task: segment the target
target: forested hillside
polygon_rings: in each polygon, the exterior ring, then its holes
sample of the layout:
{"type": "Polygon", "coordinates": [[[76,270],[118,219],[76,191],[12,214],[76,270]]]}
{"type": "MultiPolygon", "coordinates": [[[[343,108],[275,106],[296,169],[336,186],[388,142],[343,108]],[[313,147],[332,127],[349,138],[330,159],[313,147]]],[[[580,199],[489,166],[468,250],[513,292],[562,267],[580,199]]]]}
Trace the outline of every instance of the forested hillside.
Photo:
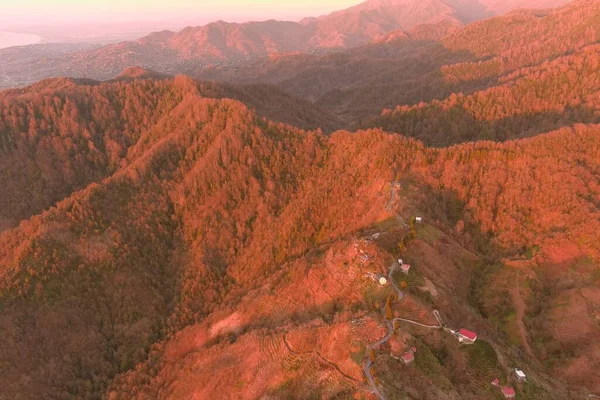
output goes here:
{"type": "MultiPolygon", "coordinates": [[[[166,75],[134,66],[107,82],[59,77],[0,94],[0,399],[331,399],[366,398],[444,400],[502,398],[502,387],[512,387],[520,400],[581,399],[600,390],[600,1],[580,0],[554,10],[520,11],[459,27],[465,2],[424,2],[405,14],[403,1],[371,1],[348,12],[298,23],[322,28],[321,43],[364,43],[365,28],[375,40],[359,48],[328,54],[274,54],[238,66],[192,69],[194,77],[166,75]],[[413,11],[431,23],[388,33],[413,11]],[[477,332],[477,340],[469,346],[459,332],[462,327],[477,332]],[[526,371],[527,383],[515,378],[515,367],[526,371]],[[377,21],[374,32],[355,22],[377,21]],[[398,10],[390,21],[381,10],[398,10]]],[[[175,47],[195,52],[194,32],[232,27],[219,24],[180,33],[175,47]]],[[[142,40],[152,48],[176,37],[165,31],[142,40]]],[[[483,1],[477,12],[512,8],[512,2],[483,1]]],[[[248,33],[252,25],[233,28],[248,33]]]]}
{"type": "Polygon", "coordinates": [[[40,212],[75,191],[109,176],[126,163],[127,150],[137,142],[142,134],[163,123],[168,114],[176,109],[186,97],[199,95],[212,98],[238,98],[264,116],[306,128],[322,127],[331,130],[335,124],[335,119],[320,111],[309,103],[295,98],[274,87],[257,85],[244,87],[195,82],[187,78],[133,79],[133,73],[145,78],[143,71],[129,70],[114,82],[102,84],[92,81],[75,81],[67,79],[48,80],[22,90],[0,92],[0,184],[8,192],[0,200],[0,229],[13,226],[20,221],[40,212]]]}
{"type": "Polygon", "coordinates": [[[502,141],[514,138],[530,136],[576,123],[595,123],[600,121],[600,111],[598,107],[600,98],[600,45],[589,45],[571,55],[560,57],[536,67],[524,68],[502,78],[502,84],[470,95],[453,94],[444,100],[410,106],[399,106],[392,110],[385,110],[380,118],[367,124],[381,127],[389,131],[399,132],[437,146],[476,140],[487,140],[502,141]]]}
{"type": "MultiPolygon", "coordinates": [[[[3,129],[3,156],[38,167],[44,158],[30,160],[33,145],[43,140],[47,149],[57,149],[46,171],[95,171],[74,181],[38,180],[40,186],[51,185],[66,196],[55,207],[0,235],[2,342],[0,380],[8,396],[99,398],[109,390],[112,396],[128,398],[135,394],[153,397],[160,388],[161,397],[179,397],[168,388],[184,382],[185,373],[171,375],[181,355],[163,352],[185,327],[208,326],[239,307],[264,313],[258,326],[250,313],[235,323],[235,336],[242,335],[231,351],[243,351],[245,340],[264,336],[263,330],[291,324],[297,329],[314,318],[349,323],[342,309],[351,306],[356,317],[371,307],[350,293],[362,292],[361,274],[353,275],[348,295],[322,288],[332,298],[297,307],[295,314],[277,316],[251,298],[268,282],[272,290],[293,290],[302,280],[293,273],[279,282],[270,280],[299,261],[310,274],[313,256],[317,266],[322,252],[357,237],[388,217],[390,180],[409,182],[405,192],[401,189],[398,212],[406,219],[417,209],[440,221],[439,227],[487,260],[525,259],[531,302],[547,289],[558,294],[570,290],[554,283],[565,273],[556,259],[557,246],[571,249],[566,263],[579,263],[577,286],[597,294],[598,231],[600,194],[598,125],[583,125],[520,142],[467,144],[446,149],[428,149],[416,141],[380,131],[340,132],[327,136],[265,121],[237,101],[207,99],[196,82],[180,76],[173,81],[143,79],[91,85],[72,81],[44,83],[17,93],[3,93],[14,98],[14,119],[3,118],[20,129],[3,129]],[[71,107],[70,116],[77,116],[76,106],[67,104],[88,104],[86,124],[77,125],[56,111],[71,107]],[[23,134],[41,112],[49,115],[29,143],[23,134]],[[19,102],[40,96],[39,109],[24,106],[19,102]],[[135,118],[136,128],[123,124],[117,113],[135,118]],[[48,134],[53,124],[71,135],[48,134]],[[69,194],[87,180],[92,183],[83,190],[69,194]],[[62,165],[78,154],[78,164],[62,165]],[[111,136],[112,128],[129,134],[111,136]],[[89,92],[97,100],[86,103],[89,92]],[[114,377],[128,373],[113,384],[114,377]]],[[[570,347],[571,360],[552,369],[540,369],[539,373],[558,373],[581,361],[598,362],[595,354],[564,340],[557,332],[527,356],[544,359],[554,345],[570,347]]],[[[507,279],[482,266],[484,275],[472,284],[482,314],[498,307],[495,291],[485,291],[487,279],[507,279]]],[[[536,310],[533,303],[522,321],[534,328],[552,324],[555,308],[536,310]]],[[[577,370],[568,380],[575,386],[594,388],[594,372],[577,370]]],[[[350,387],[322,384],[316,386],[337,393],[361,390],[355,382],[350,387]]],[[[221,337],[214,326],[198,344],[202,349],[221,337]]],[[[284,381],[266,379],[257,390],[265,394],[284,381]]],[[[585,339],[597,338],[598,330],[590,319],[585,339]]],[[[459,393],[478,393],[477,389],[455,384],[459,393]]],[[[210,375],[224,380],[229,372],[216,368],[210,375]]],[[[527,347],[531,338],[516,336],[515,344],[527,347]]],[[[510,334],[490,331],[488,341],[510,334]]],[[[284,371],[281,379],[304,379],[284,371]]],[[[213,354],[215,365],[223,365],[218,353],[213,354]]],[[[416,250],[417,242],[408,246],[409,255],[416,250]]],[[[38,204],[51,205],[50,195],[38,204]]],[[[538,368],[524,357],[520,362],[538,368]]],[[[234,398],[234,387],[225,397],[234,398]]],[[[227,343],[219,342],[226,355],[227,343]]],[[[19,171],[7,166],[15,177],[19,171]]]]}
{"type": "MultiPolygon", "coordinates": [[[[544,78],[551,63],[558,57],[567,61],[561,68],[569,68],[568,63],[579,62],[582,54],[588,59],[596,52],[600,29],[600,3],[595,0],[578,0],[556,9],[541,11],[525,10],[512,12],[504,16],[478,21],[461,28],[446,21],[414,27],[406,32],[396,32],[378,39],[368,45],[337,54],[323,55],[308,55],[298,54],[267,58],[239,66],[223,66],[197,70],[196,77],[240,83],[261,82],[274,84],[298,96],[312,101],[320,108],[338,116],[346,128],[383,126],[408,135],[415,135],[423,139],[430,134],[414,121],[399,121],[397,125],[384,116],[384,121],[373,122],[373,117],[385,109],[393,110],[397,107],[416,106],[421,102],[442,101],[452,95],[468,95],[515,81],[515,76],[527,74],[529,79],[544,78]],[[580,58],[568,58],[574,54],[580,54],[580,58]]],[[[462,137],[429,141],[436,144],[445,144],[477,139],[471,132],[462,137]]],[[[490,97],[484,107],[514,108],[513,104],[490,97]]],[[[525,135],[511,135],[504,132],[492,132],[482,138],[502,140],[525,135]]],[[[551,100],[565,108],[570,106],[570,97],[551,100]]],[[[545,122],[537,133],[561,126],[545,122]]],[[[594,75],[596,66],[591,64],[585,73],[594,75]]],[[[566,87],[560,91],[577,90],[566,87]]],[[[552,120],[553,116],[549,115],[544,119],[552,120]]],[[[536,93],[538,98],[545,93],[536,93]]],[[[513,125],[505,129],[515,129],[513,125]]],[[[539,116],[536,122],[545,117],[539,116]]]]}

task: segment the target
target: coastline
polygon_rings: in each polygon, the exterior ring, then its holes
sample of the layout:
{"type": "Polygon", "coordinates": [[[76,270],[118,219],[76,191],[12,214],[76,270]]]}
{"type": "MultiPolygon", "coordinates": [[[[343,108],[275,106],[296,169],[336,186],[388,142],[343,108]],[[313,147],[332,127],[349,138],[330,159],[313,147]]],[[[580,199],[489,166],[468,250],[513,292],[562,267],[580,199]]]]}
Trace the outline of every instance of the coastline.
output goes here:
{"type": "Polygon", "coordinates": [[[40,35],[27,33],[22,33],[6,31],[0,31],[0,49],[16,46],[21,46],[40,43],[42,41],[42,37],[40,35]]]}

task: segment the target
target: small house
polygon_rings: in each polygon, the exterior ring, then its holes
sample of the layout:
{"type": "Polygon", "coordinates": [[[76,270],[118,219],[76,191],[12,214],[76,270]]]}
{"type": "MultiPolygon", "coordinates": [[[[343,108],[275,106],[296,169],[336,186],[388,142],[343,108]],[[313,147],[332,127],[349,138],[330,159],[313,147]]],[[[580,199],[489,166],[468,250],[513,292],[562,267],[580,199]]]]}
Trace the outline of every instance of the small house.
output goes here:
{"type": "Polygon", "coordinates": [[[414,356],[413,352],[409,352],[411,351],[404,353],[401,356],[401,361],[405,364],[409,364],[413,362],[414,360],[414,356]]]}
{"type": "Polygon", "coordinates": [[[515,375],[518,381],[521,382],[526,382],[526,376],[525,374],[522,370],[515,368],[515,375]]]}
{"type": "Polygon", "coordinates": [[[417,349],[417,348],[413,346],[412,348],[411,346],[410,352],[414,353],[412,354],[416,353],[417,349]]]}
{"type": "Polygon", "coordinates": [[[399,259],[397,260],[399,265],[403,265],[403,260],[401,259],[399,259]]]}
{"type": "Polygon", "coordinates": [[[406,276],[409,273],[411,266],[408,264],[402,264],[401,266],[401,270],[406,276]]]}
{"type": "Polygon", "coordinates": [[[511,387],[503,387],[502,390],[502,392],[505,398],[510,399],[514,398],[516,397],[516,393],[514,389],[511,387]]]}
{"type": "Polygon", "coordinates": [[[415,219],[416,223],[420,223],[418,224],[422,223],[423,219],[422,217],[415,217],[415,219]]]}
{"type": "Polygon", "coordinates": [[[464,328],[459,330],[458,334],[458,338],[461,343],[468,344],[473,344],[476,340],[477,338],[477,334],[464,328]]]}
{"type": "Polygon", "coordinates": [[[385,277],[381,276],[380,276],[378,280],[378,284],[381,286],[383,286],[387,285],[387,279],[385,277]]]}
{"type": "Polygon", "coordinates": [[[491,383],[492,386],[497,387],[498,387],[500,383],[499,378],[495,378],[497,379],[494,379],[491,383]]]}

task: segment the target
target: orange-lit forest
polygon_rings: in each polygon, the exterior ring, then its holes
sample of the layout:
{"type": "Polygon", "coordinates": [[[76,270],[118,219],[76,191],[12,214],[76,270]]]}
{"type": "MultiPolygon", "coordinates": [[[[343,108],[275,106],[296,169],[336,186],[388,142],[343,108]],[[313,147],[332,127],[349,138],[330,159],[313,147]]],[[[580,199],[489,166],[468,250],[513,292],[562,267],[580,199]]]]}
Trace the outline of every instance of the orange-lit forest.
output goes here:
{"type": "Polygon", "coordinates": [[[402,132],[436,146],[476,140],[491,140],[500,141],[521,137],[526,137],[556,129],[562,126],[580,122],[595,123],[599,121],[598,101],[600,92],[599,67],[600,46],[594,45],[582,49],[575,54],[558,58],[536,67],[524,68],[502,78],[502,84],[470,95],[454,94],[442,101],[435,100],[430,103],[422,103],[412,106],[399,106],[393,110],[386,110],[374,124],[390,131],[402,132]]]}
{"type": "MultiPolygon", "coordinates": [[[[423,206],[432,217],[446,219],[447,226],[460,222],[466,226],[466,245],[504,257],[521,257],[534,246],[542,255],[564,242],[576,247],[576,255],[598,261],[600,128],[594,125],[580,125],[523,141],[500,144],[485,142],[432,150],[415,141],[379,131],[325,135],[265,121],[236,101],[206,99],[193,81],[180,76],[174,80],[142,80],[92,86],[61,82],[48,83],[20,92],[4,92],[3,160],[28,166],[12,173],[33,186],[20,187],[18,180],[9,193],[29,201],[28,208],[4,209],[7,217],[26,218],[48,207],[61,195],[65,200],[0,236],[2,327],[2,383],[6,394],[28,393],[35,397],[93,397],[105,390],[114,377],[161,353],[152,347],[223,307],[233,306],[288,262],[314,248],[353,235],[380,219],[388,197],[383,189],[395,175],[411,180],[425,193],[433,193],[423,206]]],[[[4,197],[7,206],[21,203],[4,197]]],[[[117,390],[133,390],[124,383],[117,390]]]]}
{"type": "Polygon", "coordinates": [[[183,77],[179,82],[158,80],[154,82],[139,80],[128,82],[132,73],[143,73],[134,69],[115,82],[101,85],[91,81],[79,84],[67,79],[45,81],[22,91],[4,91],[0,96],[0,183],[6,190],[6,195],[0,199],[0,228],[13,226],[21,220],[36,214],[75,191],[109,176],[125,163],[128,149],[139,140],[141,133],[151,128],[179,105],[186,94],[195,93],[214,98],[228,97],[241,99],[265,116],[306,128],[322,127],[330,131],[334,119],[307,103],[289,96],[275,88],[264,86],[237,87],[208,83],[188,85],[183,77]]]}
{"type": "Polygon", "coordinates": [[[183,74],[172,78],[134,67],[110,82],[57,78],[0,94],[0,399],[373,398],[364,373],[367,358],[372,363],[376,383],[390,398],[455,399],[502,398],[492,379],[515,386],[519,400],[578,399],[600,391],[600,90],[599,1],[583,0],[551,11],[521,11],[460,27],[452,21],[387,35],[362,48],[334,54],[273,57],[235,69],[209,69],[197,74],[215,78],[244,74],[236,84],[197,81],[183,74]],[[443,328],[477,330],[480,339],[472,346],[461,344],[443,328]],[[527,371],[529,382],[517,382],[511,371],[518,367],[527,371]],[[400,258],[412,267],[407,273],[391,268],[400,258]],[[385,336],[389,325],[393,335],[376,349],[367,347],[385,336]],[[399,359],[410,348],[415,364],[403,364],[399,359]],[[353,132],[336,128],[356,125],[365,128],[353,132]],[[387,279],[406,291],[398,296],[387,279]]]}

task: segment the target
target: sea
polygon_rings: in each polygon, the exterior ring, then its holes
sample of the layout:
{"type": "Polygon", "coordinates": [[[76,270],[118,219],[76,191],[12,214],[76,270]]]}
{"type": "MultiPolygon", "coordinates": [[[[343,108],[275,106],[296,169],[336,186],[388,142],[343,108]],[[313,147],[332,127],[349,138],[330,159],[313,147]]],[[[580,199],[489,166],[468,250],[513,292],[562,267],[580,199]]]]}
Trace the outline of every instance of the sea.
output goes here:
{"type": "Polygon", "coordinates": [[[8,47],[16,46],[20,46],[38,43],[43,39],[41,37],[35,34],[20,33],[0,31],[0,49],[8,47]]]}

